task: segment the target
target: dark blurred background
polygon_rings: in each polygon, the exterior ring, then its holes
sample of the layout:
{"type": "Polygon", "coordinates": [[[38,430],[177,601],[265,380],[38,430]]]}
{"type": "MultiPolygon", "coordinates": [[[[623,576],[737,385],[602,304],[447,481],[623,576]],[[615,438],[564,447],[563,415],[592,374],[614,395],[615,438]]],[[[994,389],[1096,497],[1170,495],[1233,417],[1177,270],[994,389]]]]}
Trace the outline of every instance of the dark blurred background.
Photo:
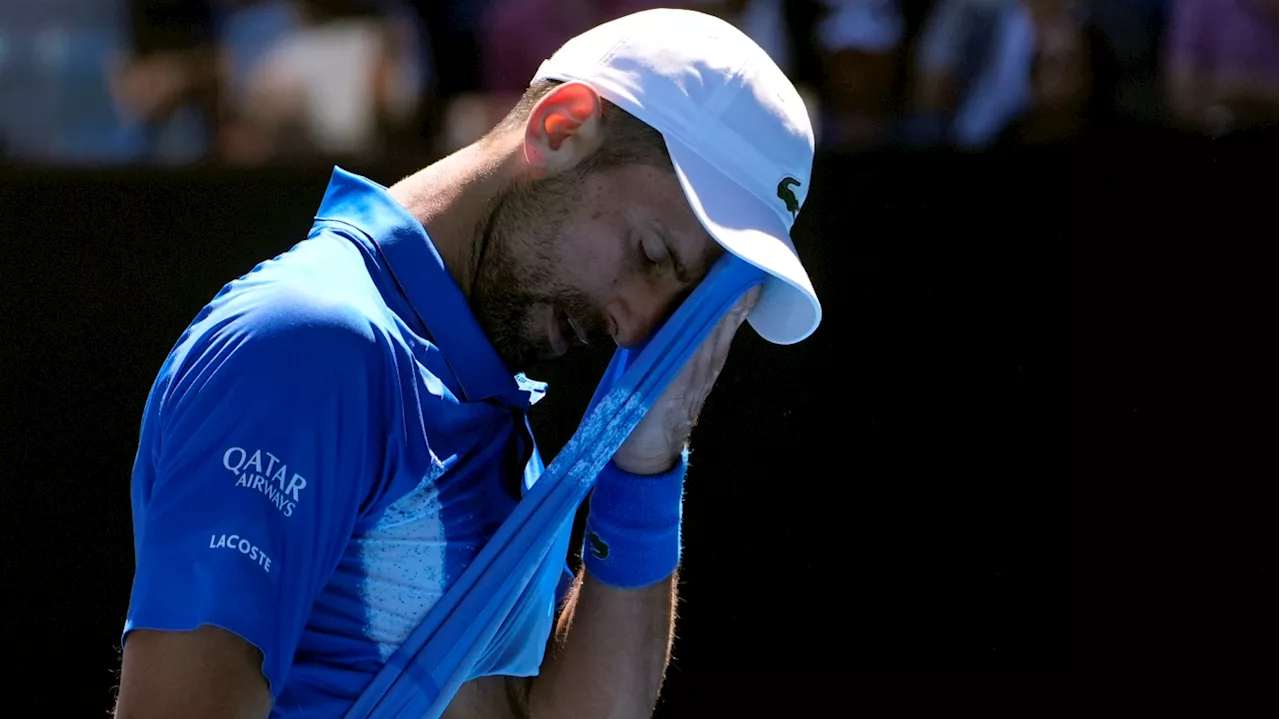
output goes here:
{"type": "MultiPolygon", "coordinates": [[[[1270,161],[1277,156],[1277,3],[1273,0],[704,0],[687,6],[725,16],[757,40],[801,88],[819,137],[812,192],[793,234],[825,308],[824,325],[804,344],[778,348],[744,330],[697,432],[685,514],[684,598],[673,666],[659,716],[689,716],[715,697],[837,697],[843,706],[868,672],[1053,671],[1122,657],[1135,640],[1117,634],[1102,644],[1073,642],[1073,506],[1125,517],[1155,512],[1186,476],[1218,477],[1245,469],[1243,454],[1215,449],[1257,432],[1224,410],[1226,398],[1255,391],[1245,379],[1271,357],[1246,309],[1270,304],[1274,184],[1270,161]],[[1200,441],[1179,444],[1171,438],[1194,425],[1200,441]]],[[[511,106],[540,62],[568,38],[608,18],[660,4],[633,0],[46,0],[0,4],[0,295],[9,330],[0,351],[4,456],[5,637],[26,662],[3,676],[34,715],[101,716],[108,711],[133,566],[127,489],[143,402],[160,363],[189,320],[224,283],[304,237],[335,162],[386,184],[476,139],[511,106]]],[[[571,434],[596,381],[554,365],[534,374],[552,387],[532,416],[548,458],[571,434]]],[[[1214,575],[1251,610],[1276,584],[1238,553],[1214,575]]],[[[1157,561],[1141,550],[1116,548],[1130,582],[1157,561]]],[[[1148,610],[1116,594],[1107,609],[1129,617],[1148,610]]],[[[1239,523],[1236,540],[1249,545],[1253,525],[1239,523]]]]}
{"type": "MultiPolygon", "coordinates": [[[[346,158],[414,167],[474,140],[509,108],[537,67],[563,40],[603,21],[660,3],[635,0],[46,0],[0,3],[0,153],[10,165],[315,166],[346,158]]],[[[1220,136],[1276,122],[1276,1],[1266,0],[689,0],[683,5],[724,16],[758,41],[803,90],[824,150],[955,148],[969,151],[1044,145],[1081,137],[1099,126],[1138,125],[1220,136]]]]}

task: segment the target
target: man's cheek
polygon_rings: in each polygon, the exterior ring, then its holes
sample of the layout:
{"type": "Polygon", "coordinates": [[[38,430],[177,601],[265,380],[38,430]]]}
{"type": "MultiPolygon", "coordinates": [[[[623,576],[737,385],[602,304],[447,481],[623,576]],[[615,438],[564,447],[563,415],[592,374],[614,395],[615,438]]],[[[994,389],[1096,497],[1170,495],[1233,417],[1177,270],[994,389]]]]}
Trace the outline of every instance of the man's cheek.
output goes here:
{"type": "Polygon", "coordinates": [[[518,337],[523,344],[540,354],[549,348],[549,339],[547,335],[547,320],[545,316],[532,309],[525,313],[520,324],[518,337]]]}
{"type": "Polygon", "coordinates": [[[571,251],[567,252],[559,264],[563,286],[587,297],[600,297],[606,295],[625,278],[628,268],[621,242],[612,235],[601,233],[590,241],[576,243],[571,251]]]}

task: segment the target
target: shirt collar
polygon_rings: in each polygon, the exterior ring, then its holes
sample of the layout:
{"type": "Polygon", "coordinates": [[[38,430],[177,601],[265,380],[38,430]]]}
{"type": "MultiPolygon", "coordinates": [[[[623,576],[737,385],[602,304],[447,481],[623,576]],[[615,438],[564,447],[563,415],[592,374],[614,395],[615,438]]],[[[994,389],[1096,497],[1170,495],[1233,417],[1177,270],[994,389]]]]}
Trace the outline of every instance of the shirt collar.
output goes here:
{"type": "Polygon", "coordinates": [[[507,369],[475,318],[464,296],[447,269],[421,223],[389,195],[386,187],[336,166],[315,220],[341,221],[359,231],[373,243],[386,261],[394,278],[435,345],[439,347],[460,385],[464,401],[496,400],[513,407],[525,409],[530,405],[530,388],[522,388],[513,374],[507,369]]]}

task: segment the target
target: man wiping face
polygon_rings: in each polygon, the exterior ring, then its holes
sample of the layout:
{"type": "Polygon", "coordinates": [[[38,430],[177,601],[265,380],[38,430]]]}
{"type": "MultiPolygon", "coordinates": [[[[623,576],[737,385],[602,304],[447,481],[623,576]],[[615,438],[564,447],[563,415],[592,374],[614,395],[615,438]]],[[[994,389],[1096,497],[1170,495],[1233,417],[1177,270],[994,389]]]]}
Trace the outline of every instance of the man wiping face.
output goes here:
{"type": "Polygon", "coordinates": [[[624,348],[644,340],[703,276],[722,251],[699,222],[684,195],[659,134],[580,84],[541,83],[530,91],[499,130],[525,129],[526,155],[547,147],[565,155],[551,171],[533,172],[510,183],[492,198],[489,210],[475,229],[476,244],[469,298],[478,320],[509,369],[518,373],[537,361],[563,356],[573,345],[609,338],[624,348]]]}

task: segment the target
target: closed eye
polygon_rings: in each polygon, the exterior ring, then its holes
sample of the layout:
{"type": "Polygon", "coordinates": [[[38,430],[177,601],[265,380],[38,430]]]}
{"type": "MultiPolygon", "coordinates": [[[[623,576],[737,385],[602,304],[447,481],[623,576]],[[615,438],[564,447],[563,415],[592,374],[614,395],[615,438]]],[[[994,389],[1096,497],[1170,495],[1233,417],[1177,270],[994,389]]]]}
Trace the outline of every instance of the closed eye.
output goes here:
{"type": "Polygon", "coordinates": [[[688,284],[688,271],[674,250],[669,238],[661,228],[657,227],[653,232],[638,232],[637,250],[640,256],[643,266],[653,268],[662,268],[671,272],[679,283],[688,284]]]}
{"type": "Polygon", "coordinates": [[[655,238],[650,237],[648,238],[642,238],[638,243],[639,253],[646,264],[654,266],[666,266],[671,264],[671,255],[664,243],[655,238]]]}

